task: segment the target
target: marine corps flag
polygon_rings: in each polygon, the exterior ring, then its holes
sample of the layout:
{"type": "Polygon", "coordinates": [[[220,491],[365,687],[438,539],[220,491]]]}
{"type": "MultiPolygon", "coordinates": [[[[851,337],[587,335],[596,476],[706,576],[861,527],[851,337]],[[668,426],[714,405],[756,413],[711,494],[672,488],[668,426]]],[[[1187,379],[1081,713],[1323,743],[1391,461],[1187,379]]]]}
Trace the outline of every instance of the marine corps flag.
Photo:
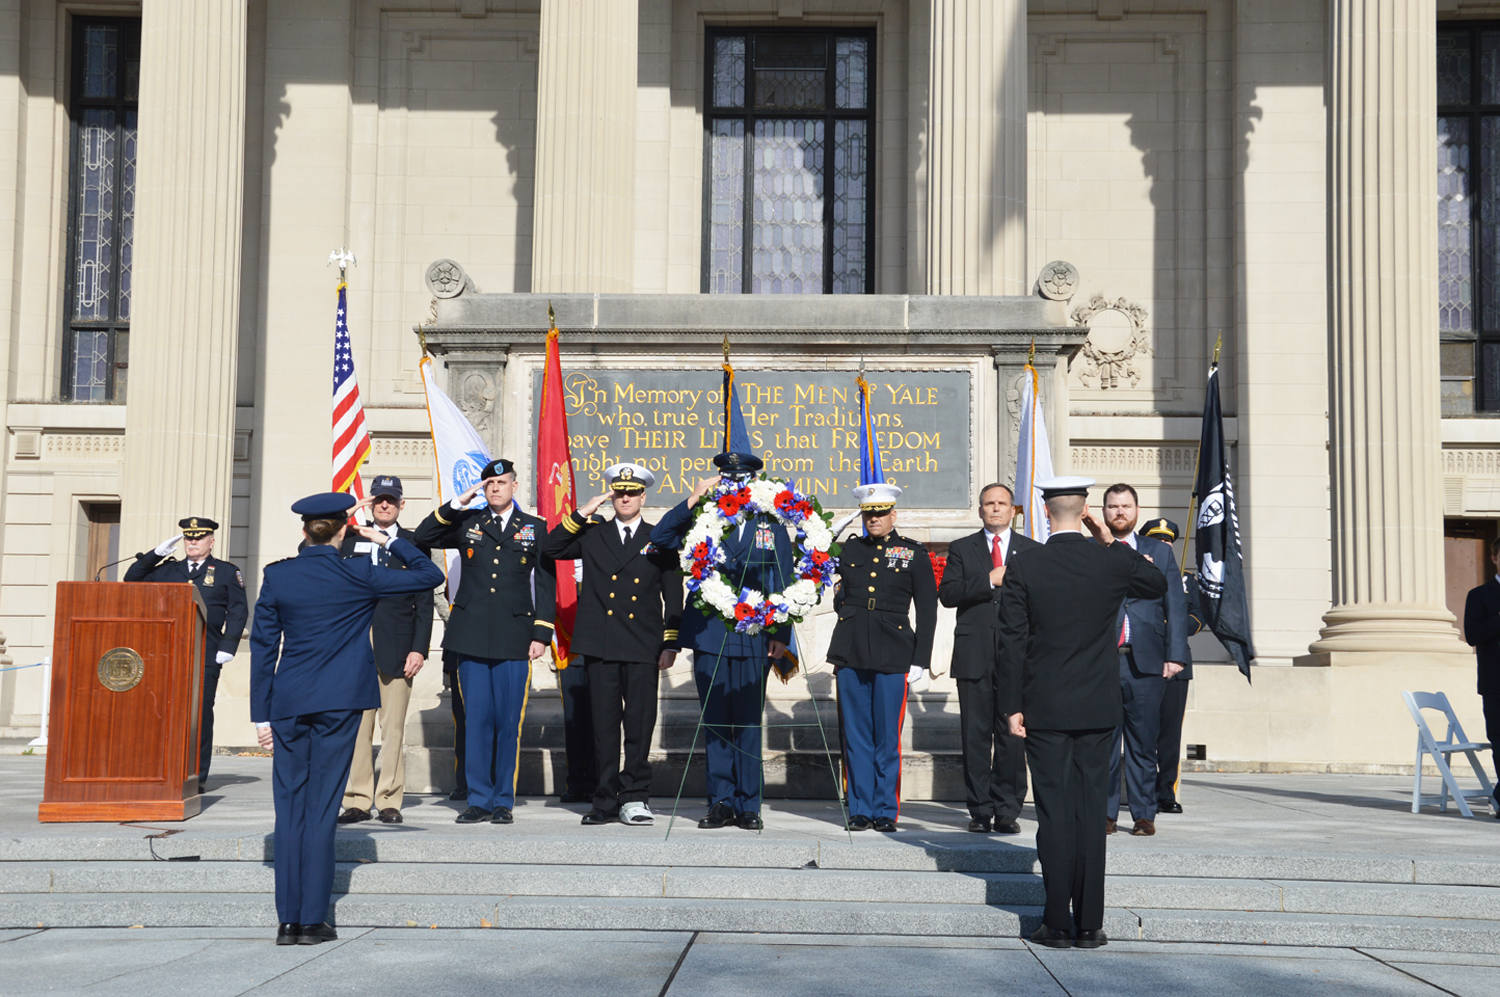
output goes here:
{"type": "Polygon", "coordinates": [[[1250,680],[1250,660],[1256,655],[1250,641],[1247,600],[1244,582],[1239,527],[1226,448],[1224,442],[1216,361],[1209,370],[1194,498],[1197,503],[1195,557],[1197,564],[1196,578],[1204,620],[1236,662],[1240,671],[1250,680]]]}
{"type": "MultiPolygon", "coordinates": [[[[576,509],[576,502],[560,368],[559,335],[549,304],[549,330],[546,341],[546,353],[537,444],[537,514],[545,520],[550,531],[576,509]]],[[[556,666],[560,669],[568,667],[571,636],[576,616],[577,594],[573,561],[558,561],[557,565],[555,629],[552,648],[556,666]]]]}

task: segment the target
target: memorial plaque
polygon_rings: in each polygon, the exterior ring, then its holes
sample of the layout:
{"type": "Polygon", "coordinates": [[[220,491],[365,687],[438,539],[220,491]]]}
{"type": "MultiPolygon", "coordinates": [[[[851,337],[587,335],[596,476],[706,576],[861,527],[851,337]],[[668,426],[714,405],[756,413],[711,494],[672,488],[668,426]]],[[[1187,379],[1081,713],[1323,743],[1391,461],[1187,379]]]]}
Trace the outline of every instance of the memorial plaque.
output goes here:
{"type": "MultiPolygon", "coordinates": [[[[604,468],[628,460],[651,468],[657,476],[657,506],[667,506],[690,493],[697,481],[714,473],[712,457],[723,449],[722,377],[717,371],[589,370],[563,373],[564,391],[578,502],[605,491],[604,468]]],[[[850,491],[859,481],[859,401],[852,371],[739,370],[736,375],[741,407],[753,450],[773,476],[789,479],[830,507],[853,507],[850,491]]],[[[871,424],[882,450],[885,479],[904,488],[903,507],[952,510],[970,506],[971,428],[971,375],[964,371],[883,371],[866,373],[872,385],[871,424]]],[[[533,382],[533,440],[538,418],[543,372],[537,370],[533,382]]]]}

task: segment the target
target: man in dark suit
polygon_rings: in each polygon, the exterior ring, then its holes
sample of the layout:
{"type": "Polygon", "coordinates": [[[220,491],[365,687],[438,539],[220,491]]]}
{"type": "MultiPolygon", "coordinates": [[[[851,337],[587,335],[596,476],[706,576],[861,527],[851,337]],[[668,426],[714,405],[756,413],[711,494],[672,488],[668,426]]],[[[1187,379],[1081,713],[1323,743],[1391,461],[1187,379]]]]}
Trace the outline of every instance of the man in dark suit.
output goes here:
{"type": "Polygon", "coordinates": [[[978,507],[984,529],[951,543],[938,595],[943,605],[957,609],[951,672],[957,683],[961,720],[961,740],[967,804],[971,817],[967,830],[978,833],[1019,833],[1018,817],[1027,791],[1024,744],[1011,735],[1004,715],[997,706],[995,621],[1001,589],[1009,561],[1018,553],[1041,545],[1011,528],[1015,510],[1011,488],[995,482],[982,488],[978,507]]]}
{"type": "Polygon", "coordinates": [[[200,709],[200,763],[198,775],[198,793],[204,793],[212,756],[215,697],[223,666],[233,659],[248,619],[248,604],[241,571],[235,564],[212,556],[218,522],[204,517],[187,517],[178,522],[180,533],[159,545],[152,551],[138,554],[124,576],[124,581],[160,583],[193,582],[207,609],[202,697],[200,709]],[[185,560],[179,561],[169,556],[179,541],[184,541],[185,560]]]}
{"type": "Polygon", "coordinates": [[[1135,529],[1139,516],[1138,497],[1133,487],[1120,482],[1106,489],[1104,503],[1105,521],[1116,542],[1131,546],[1162,573],[1168,585],[1164,598],[1125,600],[1116,623],[1119,640],[1119,675],[1125,719],[1115,736],[1110,758],[1110,787],[1106,811],[1107,833],[1114,833],[1120,806],[1120,772],[1122,743],[1130,811],[1134,821],[1132,836],[1154,836],[1157,807],[1157,752],[1162,702],[1168,680],[1174,680],[1191,660],[1187,642],[1189,627],[1185,592],[1171,545],[1152,537],[1136,537],[1135,529]]]}
{"type": "Polygon", "coordinates": [[[485,465],[480,483],[430,514],[415,531],[418,544],[460,551],[460,580],[442,646],[460,655],[458,675],[466,717],[466,780],[469,806],[455,818],[460,823],[512,824],[520,732],[529,687],[531,663],[546,653],[554,630],[556,584],[554,560],[539,554],[546,531],[545,521],[517,509],[513,500],[518,481],[512,462],[502,458],[485,465]],[[468,508],[482,489],[486,504],[473,510],[468,508]]]}
{"type": "MultiPolygon", "coordinates": [[[[381,702],[379,710],[368,710],[362,718],[339,823],[354,823],[370,819],[374,809],[382,823],[402,823],[401,806],[404,795],[404,733],[413,680],[425,663],[433,625],[434,597],[431,589],[415,593],[403,593],[386,597],[378,604],[370,631],[380,686],[381,702]],[[377,787],[373,758],[373,739],[377,712],[382,740],[379,783],[377,787]]],[[[416,534],[397,525],[398,516],[404,505],[402,481],[393,475],[379,475],[372,480],[370,508],[374,532],[384,538],[397,537],[412,542],[416,534]]],[[[379,566],[406,569],[411,566],[380,543],[347,535],[339,551],[342,557],[361,558],[379,566]]],[[[430,559],[430,551],[417,546],[424,556],[430,559]]]]}
{"type": "Polygon", "coordinates": [[[1051,534],[1047,544],[1016,559],[1007,572],[999,609],[999,682],[1012,733],[1025,739],[1038,822],[1037,845],[1046,895],[1043,922],[1031,939],[1048,946],[1095,948],[1104,943],[1105,824],[1098,818],[1106,802],[1110,744],[1122,718],[1116,623],[1125,598],[1160,598],[1167,590],[1164,575],[1126,544],[1119,544],[1087,507],[1088,478],[1064,477],[1041,482],[1051,534]],[[1092,544],[1082,531],[1085,526],[1094,537],[1092,544]]]}
{"type": "MultiPolygon", "coordinates": [[[[1468,593],[1464,616],[1464,631],[1467,642],[1476,649],[1478,680],[1478,693],[1481,697],[1487,739],[1491,745],[1492,757],[1497,773],[1497,786],[1494,792],[1496,803],[1494,810],[1495,817],[1500,820],[1500,574],[1492,574],[1491,578],[1468,593]]],[[[1500,571],[1500,537],[1489,543],[1489,559],[1493,569],[1500,571]]]]}
{"type": "Polygon", "coordinates": [[[682,577],[675,553],[657,548],[650,540],[652,525],[641,517],[646,491],[654,482],[654,473],[639,464],[621,463],[604,470],[611,489],[564,518],[548,536],[542,552],[558,561],[582,560],[583,572],[572,650],[582,657],[567,670],[586,669],[593,717],[598,783],[592,794],[592,808],[582,819],[582,825],[594,826],[614,822],[638,826],[655,823],[649,807],[651,776],[649,753],[657,716],[659,673],[669,670],[676,659],[682,608],[682,577]],[[608,500],[616,514],[611,522],[594,514],[608,500]],[[622,767],[620,733],[623,726],[624,762],[622,767]]]}

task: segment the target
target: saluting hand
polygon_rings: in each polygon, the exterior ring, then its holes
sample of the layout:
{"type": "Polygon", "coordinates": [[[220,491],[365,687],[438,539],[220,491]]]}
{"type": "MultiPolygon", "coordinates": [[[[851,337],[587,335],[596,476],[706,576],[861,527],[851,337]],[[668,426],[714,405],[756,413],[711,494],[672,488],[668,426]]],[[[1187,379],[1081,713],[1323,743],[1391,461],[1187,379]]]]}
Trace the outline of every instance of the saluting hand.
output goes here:
{"type": "Polygon", "coordinates": [[[591,517],[603,504],[611,499],[611,493],[606,492],[591,499],[582,507],[577,510],[585,518],[591,517]]]}
{"type": "Polygon", "coordinates": [[[383,534],[378,532],[372,527],[356,523],[351,527],[355,532],[363,538],[380,546],[386,546],[390,539],[383,534]]]}
{"type": "Polygon", "coordinates": [[[722,476],[717,475],[700,480],[691,494],[689,505],[696,503],[722,480],[722,476]]]}
{"type": "Polygon", "coordinates": [[[1085,507],[1082,517],[1082,522],[1094,539],[1105,546],[1114,542],[1113,535],[1104,524],[1094,516],[1091,510],[1085,507]]]}
{"type": "Polygon", "coordinates": [[[451,504],[456,509],[462,509],[467,507],[476,498],[483,486],[483,481],[466,490],[463,494],[452,500],[451,504]]]}

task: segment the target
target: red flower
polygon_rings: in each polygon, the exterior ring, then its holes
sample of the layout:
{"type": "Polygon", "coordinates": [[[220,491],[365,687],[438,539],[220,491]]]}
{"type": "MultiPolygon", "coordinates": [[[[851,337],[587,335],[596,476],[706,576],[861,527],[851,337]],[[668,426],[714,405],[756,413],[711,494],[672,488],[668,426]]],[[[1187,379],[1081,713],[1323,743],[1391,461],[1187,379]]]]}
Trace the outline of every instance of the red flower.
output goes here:
{"type": "Polygon", "coordinates": [[[706,560],[709,555],[709,548],[707,542],[704,541],[695,546],[692,552],[693,559],[701,560],[706,560]]]}
{"type": "Polygon", "coordinates": [[[703,562],[699,562],[694,564],[691,570],[694,579],[700,580],[704,577],[706,566],[703,562]]]}
{"type": "Polygon", "coordinates": [[[805,518],[813,515],[813,508],[810,502],[804,501],[796,503],[795,510],[805,518]]]}
{"type": "Polygon", "coordinates": [[[827,563],[831,556],[826,552],[818,550],[813,550],[810,555],[813,563],[820,566],[827,563]]]}
{"type": "Polygon", "coordinates": [[[784,490],[775,497],[774,504],[776,509],[785,511],[789,507],[794,506],[795,500],[793,493],[789,490],[784,490]]]}
{"type": "Polygon", "coordinates": [[[721,512],[727,517],[732,517],[738,514],[743,503],[737,494],[727,494],[719,499],[717,505],[721,512]]]}
{"type": "Polygon", "coordinates": [[[936,582],[940,584],[945,570],[947,558],[934,553],[929,552],[929,556],[934,572],[936,582]]]}
{"type": "Polygon", "coordinates": [[[755,609],[748,604],[741,602],[736,605],[735,610],[735,616],[736,620],[745,620],[755,615],[755,609]]]}

